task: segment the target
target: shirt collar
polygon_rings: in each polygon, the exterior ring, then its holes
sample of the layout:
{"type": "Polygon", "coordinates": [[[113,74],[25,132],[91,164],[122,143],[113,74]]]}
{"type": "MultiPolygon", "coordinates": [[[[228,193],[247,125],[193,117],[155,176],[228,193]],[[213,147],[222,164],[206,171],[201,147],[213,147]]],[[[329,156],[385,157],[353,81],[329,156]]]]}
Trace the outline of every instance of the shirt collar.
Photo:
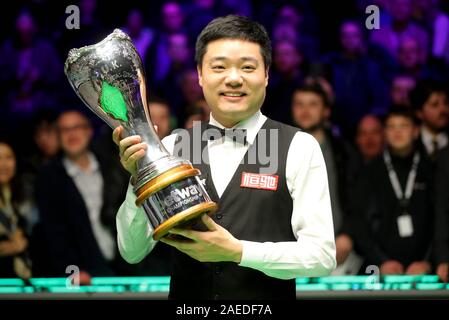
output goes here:
{"type": "MultiPolygon", "coordinates": [[[[247,142],[252,145],[259,131],[267,119],[267,117],[262,114],[260,110],[259,110],[248,118],[240,122],[231,128],[234,129],[245,129],[247,133],[247,142]]],[[[211,112],[210,117],[209,124],[213,125],[222,129],[226,128],[215,119],[211,112]]]]}
{"type": "Polygon", "coordinates": [[[421,132],[422,140],[424,144],[428,150],[433,150],[433,141],[435,138],[440,148],[448,144],[448,138],[446,133],[445,132],[441,132],[435,136],[424,126],[421,128],[421,132]]]}
{"type": "Polygon", "coordinates": [[[93,153],[89,152],[88,155],[90,167],[87,171],[82,170],[78,165],[67,157],[63,157],[63,163],[69,176],[74,177],[84,173],[92,173],[98,170],[99,168],[99,164],[96,158],[93,154],[93,153]]]}

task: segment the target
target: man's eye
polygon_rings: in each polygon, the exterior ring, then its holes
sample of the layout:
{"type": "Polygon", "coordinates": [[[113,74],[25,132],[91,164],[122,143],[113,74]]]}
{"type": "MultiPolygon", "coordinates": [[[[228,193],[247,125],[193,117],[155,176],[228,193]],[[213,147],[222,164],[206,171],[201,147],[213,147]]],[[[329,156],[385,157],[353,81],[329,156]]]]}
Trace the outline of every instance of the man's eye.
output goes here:
{"type": "Polygon", "coordinates": [[[215,70],[224,70],[225,68],[225,67],[220,65],[218,66],[212,66],[212,69],[215,70]]]}
{"type": "Polygon", "coordinates": [[[250,65],[246,65],[248,66],[243,66],[243,67],[242,69],[246,71],[250,71],[255,70],[255,67],[250,65]]]}

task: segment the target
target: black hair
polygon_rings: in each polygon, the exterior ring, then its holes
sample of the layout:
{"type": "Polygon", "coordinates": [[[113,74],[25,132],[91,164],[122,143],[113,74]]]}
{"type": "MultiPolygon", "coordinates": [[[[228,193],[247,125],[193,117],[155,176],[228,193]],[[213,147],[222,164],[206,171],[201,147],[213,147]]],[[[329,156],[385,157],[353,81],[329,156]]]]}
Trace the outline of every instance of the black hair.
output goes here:
{"type": "Polygon", "coordinates": [[[319,83],[310,83],[312,84],[307,84],[297,87],[294,92],[296,93],[299,92],[306,92],[313,93],[319,96],[320,96],[324,106],[329,108],[331,104],[328,95],[319,83]]]}
{"type": "MultiPolygon", "coordinates": [[[[14,155],[15,161],[16,170],[15,174],[9,184],[11,191],[11,202],[15,210],[17,210],[20,204],[24,201],[25,197],[23,182],[20,175],[21,170],[21,166],[19,156],[14,144],[8,138],[0,137],[0,144],[4,144],[8,146],[12,151],[14,155]]],[[[5,199],[2,190],[0,190],[0,200],[5,204],[5,199]]]]}
{"type": "Polygon", "coordinates": [[[432,94],[436,92],[443,93],[447,96],[448,94],[447,87],[444,83],[433,80],[425,79],[427,80],[422,80],[417,83],[415,88],[410,92],[410,98],[413,108],[417,110],[421,110],[426,102],[432,94]]]}
{"type": "Polygon", "coordinates": [[[222,39],[238,39],[256,43],[260,45],[260,50],[264,61],[265,69],[268,69],[271,64],[272,54],[271,43],[267,32],[262,25],[244,16],[232,15],[229,15],[217,18],[211,21],[202,31],[198,37],[195,48],[195,60],[197,65],[201,65],[204,56],[207,50],[207,46],[210,42],[222,39]]]}
{"type": "Polygon", "coordinates": [[[383,125],[385,126],[387,121],[392,117],[397,116],[408,118],[414,125],[418,125],[418,120],[415,115],[415,113],[413,109],[407,106],[403,105],[392,105],[388,110],[383,119],[383,125]]]}

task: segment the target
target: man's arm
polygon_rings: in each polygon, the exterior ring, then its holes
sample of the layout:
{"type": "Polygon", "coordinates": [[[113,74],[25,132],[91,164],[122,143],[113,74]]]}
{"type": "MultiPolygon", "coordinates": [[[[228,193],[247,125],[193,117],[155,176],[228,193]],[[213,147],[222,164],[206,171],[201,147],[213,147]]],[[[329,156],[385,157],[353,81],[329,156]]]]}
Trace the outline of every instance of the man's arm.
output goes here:
{"type": "Polygon", "coordinates": [[[303,276],[324,276],[329,275],[336,265],[335,243],[331,207],[326,168],[319,144],[312,136],[304,133],[297,133],[291,143],[288,154],[286,171],[287,183],[293,201],[292,224],[292,230],[297,240],[296,242],[261,243],[246,241],[241,241],[243,248],[241,265],[259,270],[270,276],[282,279],[288,279],[303,276]]]}
{"type": "MultiPolygon", "coordinates": [[[[136,199],[131,182],[130,181],[125,200],[120,207],[116,216],[117,232],[117,239],[119,251],[124,260],[130,263],[138,263],[153,249],[157,242],[152,237],[153,229],[142,207],[137,207],[135,203],[136,199]]],[[[113,137],[114,142],[120,147],[120,152],[121,162],[124,168],[132,174],[136,172],[135,164],[145,153],[140,150],[145,150],[140,145],[140,139],[134,136],[123,139],[120,139],[122,129],[118,128],[114,130],[113,137]],[[128,151],[132,148],[132,152],[128,151]]],[[[167,149],[172,150],[176,136],[172,135],[162,141],[165,145],[169,140],[167,149]]]]}

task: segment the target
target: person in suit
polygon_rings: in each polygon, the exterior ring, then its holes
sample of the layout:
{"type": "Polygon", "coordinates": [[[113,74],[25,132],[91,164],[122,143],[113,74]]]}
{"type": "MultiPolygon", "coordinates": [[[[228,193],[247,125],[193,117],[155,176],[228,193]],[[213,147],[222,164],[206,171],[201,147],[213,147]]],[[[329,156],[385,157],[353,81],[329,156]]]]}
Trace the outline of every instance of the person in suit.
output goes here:
{"type": "Polygon", "coordinates": [[[434,234],[435,242],[434,249],[435,247],[436,272],[442,281],[448,282],[449,266],[449,147],[444,148],[438,156],[436,167],[435,198],[435,229],[434,234]]]}
{"type": "Polygon", "coordinates": [[[38,175],[36,183],[36,195],[44,237],[48,253],[50,267],[49,274],[53,276],[59,276],[64,275],[68,266],[73,265],[77,266],[87,280],[91,276],[114,276],[114,267],[117,262],[115,231],[115,212],[119,205],[118,201],[123,196],[126,189],[116,170],[111,165],[111,161],[91,150],[90,145],[93,134],[93,130],[87,117],[77,110],[69,110],[61,114],[57,121],[57,126],[62,152],[59,156],[42,168],[38,175]]]}
{"type": "Polygon", "coordinates": [[[447,88],[440,83],[430,80],[422,80],[411,93],[412,104],[416,111],[417,116],[422,123],[420,130],[420,137],[418,141],[419,145],[432,160],[435,161],[439,150],[443,149],[449,142],[448,128],[449,120],[449,104],[447,88]]]}
{"type": "MultiPolygon", "coordinates": [[[[184,139],[180,132],[168,136],[163,141],[168,151],[188,159],[201,171],[200,180],[204,179],[206,189],[219,208],[213,216],[203,215],[201,221],[207,229],[202,231],[174,228],[169,231],[188,240],[164,238],[160,241],[174,247],[169,298],[175,299],[296,299],[295,278],[299,276],[326,276],[335,268],[335,247],[330,199],[324,159],[317,141],[310,135],[292,127],[267,118],[260,110],[265,98],[271,55],[270,40],[264,28],[259,24],[245,17],[231,15],[217,18],[210,22],[198,37],[196,48],[196,59],[200,85],[211,111],[209,123],[202,123],[182,132],[194,138],[193,130],[201,130],[200,138],[216,132],[226,133],[216,139],[184,139]],[[210,160],[193,161],[190,142],[199,144],[210,160]],[[268,162],[258,157],[249,160],[250,155],[264,147],[269,148],[270,158],[268,162]],[[262,173],[274,183],[270,187],[249,181],[249,176],[262,181],[262,173]],[[227,133],[236,131],[246,135],[246,139],[235,140],[227,133]]],[[[118,244],[122,257],[131,264],[141,261],[159,243],[151,238],[154,231],[141,207],[135,205],[135,196],[130,185],[125,200],[117,214],[118,244]]],[[[113,139],[119,147],[122,164],[135,177],[137,160],[144,156],[147,147],[138,136],[121,137],[123,127],[114,130],[113,139]]]]}
{"type": "MultiPolygon", "coordinates": [[[[292,98],[292,116],[294,124],[313,136],[318,142],[322,151],[326,165],[330,194],[334,226],[334,231],[336,239],[337,264],[341,266],[350,255],[355,257],[352,251],[352,240],[349,234],[347,219],[347,204],[350,197],[350,190],[358,172],[361,167],[361,162],[356,152],[349,142],[333,134],[330,128],[329,121],[331,110],[331,104],[327,95],[323,89],[318,83],[297,87],[294,91],[292,98]]],[[[358,263],[350,263],[354,266],[352,270],[345,268],[344,272],[351,273],[357,273],[360,266],[358,263]]],[[[339,269],[335,272],[343,272],[343,269],[339,269]]]]}

